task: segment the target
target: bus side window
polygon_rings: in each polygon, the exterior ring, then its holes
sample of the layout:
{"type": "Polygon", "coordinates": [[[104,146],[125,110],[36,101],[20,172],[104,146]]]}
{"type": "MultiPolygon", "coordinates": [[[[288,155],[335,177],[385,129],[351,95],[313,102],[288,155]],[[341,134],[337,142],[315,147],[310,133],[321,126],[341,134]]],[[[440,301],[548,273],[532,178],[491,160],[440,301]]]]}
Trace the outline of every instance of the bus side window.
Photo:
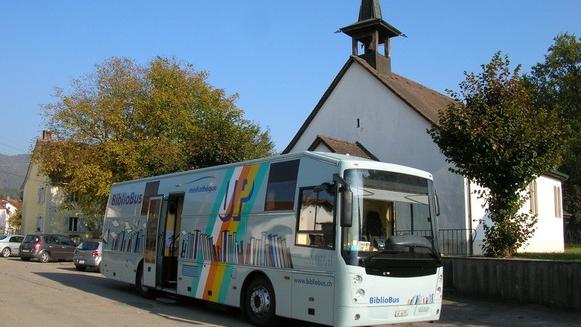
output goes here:
{"type": "Polygon", "coordinates": [[[293,210],[294,206],[294,201],[296,186],[298,172],[300,160],[289,161],[270,164],[270,171],[268,181],[265,205],[265,211],[293,210]]]}
{"type": "Polygon", "coordinates": [[[335,196],[325,191],[316,192],[312,186],[307,188],[301,188],[299,197],[301,205],[299,211],[298,216],[296,238],[296,244],[306,246],[328,249],[334,249],[334,229],[335,196]]]}

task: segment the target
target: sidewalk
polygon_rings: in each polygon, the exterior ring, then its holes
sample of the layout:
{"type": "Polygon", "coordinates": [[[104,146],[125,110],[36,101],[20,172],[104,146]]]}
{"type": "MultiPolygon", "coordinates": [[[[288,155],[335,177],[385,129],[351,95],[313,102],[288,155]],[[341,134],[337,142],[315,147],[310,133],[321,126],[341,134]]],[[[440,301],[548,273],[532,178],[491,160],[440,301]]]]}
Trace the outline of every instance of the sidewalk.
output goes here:
{"type": "Polygon", "coordinates": [[[498,301],[491,299],[480,299],[463,297],[455,294],[445,296],[444,303],[440,320],[436,322],[430,323],[401,324],[396,326],[402,327],[407,326],[429,327],[442,326],[509,326],[513,327],[528,326],[581,326],[581,313],[557,310],[540,305],[512,303],[508,302],[498,301]]]}

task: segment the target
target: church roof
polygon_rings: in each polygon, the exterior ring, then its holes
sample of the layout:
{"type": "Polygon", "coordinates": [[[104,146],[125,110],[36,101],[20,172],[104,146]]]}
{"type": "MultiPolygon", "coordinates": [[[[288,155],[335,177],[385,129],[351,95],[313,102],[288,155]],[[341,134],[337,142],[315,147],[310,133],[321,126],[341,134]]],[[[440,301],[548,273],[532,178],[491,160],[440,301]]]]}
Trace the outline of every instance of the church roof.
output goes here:
{"type": "Polygon", "coordinates": [[[313,152],[320,144],[324,144],[331,152],[341,154],[347,154],[363,158],[379,161],[377,157],[367,150],[362,144],[358,142],[354,143],[341,140],[327,136],[322,135],[318,135],[314,142],[311,145],[308,150],[313,152]]]}
{"type": "Polygon", "coordinates": [[[305,121],[297,133],[282,153],[288,153],[292,149],[324,104],[346,72],[354,63],[358,64],[362,67],[402,100],[425,119],[434,125],[438,124],[438,112],[447,108],[454,100],[436,91],[422,85],[416,82],[394,73],[386,74],[380,74],[363,59],[352,55],[335,78],[314,109],[305,121]]]}
{"type": "Polygon", "coordinates": [[[351,59],[357,62],[387,87],[397,95],[405,102],[431,123],[437,125],[439,120],[438,115],[441,110],[447,108],[454,100],[445,95],[440,93],[421,84],[394,73],[387,74],[380,74],[362,58],[352,56],[351,59]]]}

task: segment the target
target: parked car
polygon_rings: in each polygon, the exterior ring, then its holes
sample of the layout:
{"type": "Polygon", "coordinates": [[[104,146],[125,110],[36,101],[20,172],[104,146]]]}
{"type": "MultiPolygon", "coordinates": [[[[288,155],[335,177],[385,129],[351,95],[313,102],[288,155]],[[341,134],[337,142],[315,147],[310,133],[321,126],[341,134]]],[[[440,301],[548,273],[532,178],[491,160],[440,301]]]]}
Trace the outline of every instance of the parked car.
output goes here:
{"type": "Polygon", "coordinates": [[[17,256],[19,253],[19,249],[20,245],[24,238],[24,235],[13,235],[9,234],[7,235],[0,235],[0,254],[2,257],[17,256]]]}
{"type": "Polygon", "coordinates": [[[59,260],[72,261],[76,245],[67,235],[53,234],[41,234],[37,235],[33,234],[28,234],[24,239],[20,246],[20,256],[22,261],[28,261],[33,258],[37,259],[41,262],[45,263],[52,260],[59,260]]]}
{"type": "Polygon", "coordinates": [[[100,272],[100,266],[102,254],[102,242],[98,240],[87,240],[82,242],[78,245],[74,251],[73,261],[77,270],[84,271],[88,268],[95,268],[100,272]]]}

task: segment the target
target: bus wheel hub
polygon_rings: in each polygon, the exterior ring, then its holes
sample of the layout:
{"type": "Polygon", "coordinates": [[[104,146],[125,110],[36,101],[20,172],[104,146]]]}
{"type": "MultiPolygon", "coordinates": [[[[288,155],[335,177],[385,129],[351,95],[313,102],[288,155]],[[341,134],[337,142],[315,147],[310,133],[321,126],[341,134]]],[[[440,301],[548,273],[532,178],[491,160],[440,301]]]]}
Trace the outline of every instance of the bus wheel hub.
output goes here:
{"type": "Polygon", "coordinates": [[[270,308],[270,296],[268,292],[265,288],[258,288],[253,291],[250,298],[250,306],[252,310],[255,314],[262,314],[268,312],[270,308]]]}

